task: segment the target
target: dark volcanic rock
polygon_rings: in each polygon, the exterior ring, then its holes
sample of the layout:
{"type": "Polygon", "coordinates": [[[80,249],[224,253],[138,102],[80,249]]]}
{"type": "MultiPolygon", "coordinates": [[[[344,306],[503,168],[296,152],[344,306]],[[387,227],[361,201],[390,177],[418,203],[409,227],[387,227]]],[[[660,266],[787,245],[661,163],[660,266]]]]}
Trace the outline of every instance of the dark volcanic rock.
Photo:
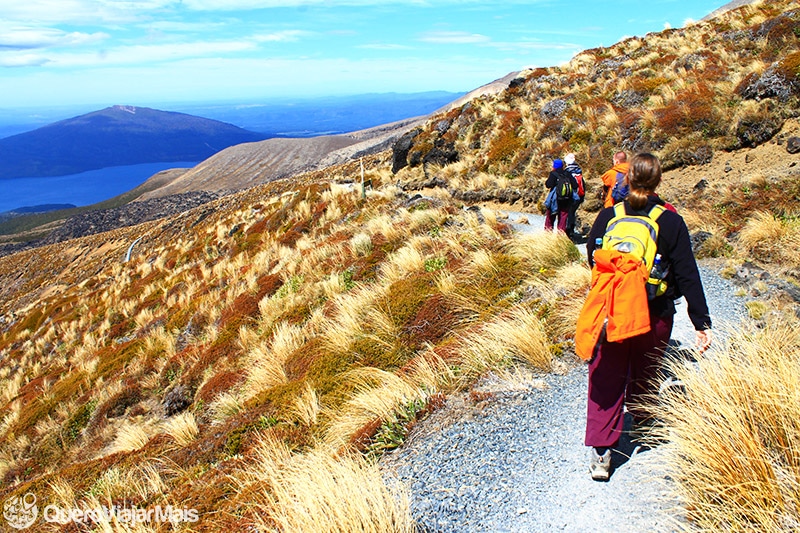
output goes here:
{"type": "Polygon", "coordinates": [[[736,135],[741,147],[756,147],[768,141],[781,130],[782,124],[773,118],[767,117],[745,117],[738,122],[736,129],[736,135]]]}
{"type": "Polygon", "coordinates": [[[430,163],[442,166],[456,162],[459,160],[459,155],[453,142],[446,142],[441,139],[437,139],[434,143],[434,147],[423,157],[423,162],[427,164],[430,163]]]}
{"type": "Polygon", "coordinates": [[[556,99],[549,102],[544,105],[541,111],[542,116],[548,119],[552,119],[560,117],[565,112],[567,108],[567,104],[564,100],[560,99],[556,99]]]}
{"type": "Polygon", "coordinates": [[[51,244],[74,238],[95,234],[127,226],[134,225],[183,212],[216,199],[218,195],[207,192],[193,192],[137,202],[133,202],[117,208],[100,210],[73,216],[66,220],[62,226],[48,235],[40,244],[51,244]]]}
{"type": "Polygon", "coordinates": [[[187,409],[192,404],[192,394],[188,387],[182,384],[179,384],[168,392],[165,395],[163,402],[165,409],[166,416],[171,416],[187,409]]]}
{"type": "Polygon", "coordinates": [[[800,137],[790,137],[786,143],[786,148],[787,152],[791,154],[795,154],[800,152],[800,137]]]}
{"type": "Polygon", "coordinates": [[[735,90],[742,98],[747,99],[761,100],[768,98],[774,98],[785,103],[794,94],[800,93],[800,84],[794,79],[788,79],[786,73],[782,71],[780,65],[776,63],[768,68],[764,73],[760,75],[752,73],[743,80],[735,90]]]}
{"type": "Polygon", "coordinates": [[[418,128],[405,134],[396,142],[392,148],[393,152],[392,161],[392,173],[396,173],[409,164],[408,155],[414,143],[414,138],[420,134],[422,130],[418,128]]]}

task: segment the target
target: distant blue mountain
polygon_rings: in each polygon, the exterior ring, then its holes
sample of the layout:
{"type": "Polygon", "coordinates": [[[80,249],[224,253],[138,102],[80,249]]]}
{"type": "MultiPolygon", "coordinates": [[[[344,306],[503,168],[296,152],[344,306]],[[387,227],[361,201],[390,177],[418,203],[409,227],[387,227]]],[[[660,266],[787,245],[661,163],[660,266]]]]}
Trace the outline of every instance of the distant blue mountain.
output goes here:
{"type": "Polygon", "coordinates": [[[142,107],[114,106],[102,110],[61,121],[27,132],[0,139],[0,179],[27,177],[43,177],[67,175],[103,168],[161,162],[186,161],[201,161],[232,145],[267,139],[269,135],[252,132],[224,122],[175,112],[168,112],[142,107]]]}
{"type": "Polygon", "coordinates": [[[226,102],[202,104],[171,105],[172,109],[199,116],[207,117],[237,125],[248,130],[272,136],[291,137],[305,137],[353,132],[418,116],[427,115],[461,97],[464,93],[434,91],[419,93],[380,93],[329,97],[284,99],[273,99],[267,102],[226,102]]]}

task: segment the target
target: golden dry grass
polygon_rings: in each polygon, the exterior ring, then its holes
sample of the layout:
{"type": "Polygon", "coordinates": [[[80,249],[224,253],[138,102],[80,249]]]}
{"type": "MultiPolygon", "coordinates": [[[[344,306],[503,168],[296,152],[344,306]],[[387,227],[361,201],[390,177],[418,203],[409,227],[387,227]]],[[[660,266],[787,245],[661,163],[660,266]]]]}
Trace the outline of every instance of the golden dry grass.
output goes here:
{"type": "Polygon", "coordinates": [[[283,444],[270,438],[264,438],[256,451],[259,463],[243,473],[243,487],[269,486],[270,490],[256,494],[256,508],[259,515],[260,530],[265,531],[309,531],[330,533],[348,531],[383,533],[411,533],[415,529],[409,512],[407,492],[399,485],[387,487],[376,464],[370,464],[361,456],[346,454],[337,456],[324,449],[318,449],[306,454],[292,455],[283,444]]]}
{"type": "Polygon", "coordinates": [[[800,223],[795,216],[780,218],[769,212],[756,212],[748,219],[738,236],[737,243],[748,257],[769,263],[776,263],[789,267],[795,267],[800,266],[800,223]]]}
{"type": "Polygon", "coordinates": [[[797,489],[800,476],[800,374],[796,371],[800,363],[800,325],[795,318],[789,320],[778,318],[762,329],[749,325],[731,332],[728,340],[703,357],[697,367],[676,363],[672,369],[685,386],[686,392],[667,394],[656,412],[666,425],[655,436],[669,439],[664,465],[668,475],[674,479],[692,528],[705,531],[788,531],[800,528],[800,493],[797,489]]]}
{"type": "Polygon", "coordinates": [[[195,417],[193,413],[187,411],[174,416],[164,423],[164,431],[174,439],[179,446],[187,446],[198,437],[199,429],[195,417]]]}
{"type": "Polygon", "coordinates": [[[552,360],[548,340],[541,322],[535,314],[523,306],[517,306],[510,309],[502,316],[485,324],[476,331],[464,336],[460,340],[462,364],[461,368],[465,379],[473,379],[491,369],[510,366],[514,362],[523,362],[541,370],[549,370],[552,360]]]}
{"type": "Polygon", "coordinates": [[[365,368],[351,371],[348,377],[354,388],[354,395],[345,405],[334,413],[325,437],[325,442],[333,449],[338,449],[346,446],[353,435],[374,420],[378,419],[390,423],[396,423],[399,410],[410,403],[426,399],[426,392],[393,373],[373,368],[365,368]]]}

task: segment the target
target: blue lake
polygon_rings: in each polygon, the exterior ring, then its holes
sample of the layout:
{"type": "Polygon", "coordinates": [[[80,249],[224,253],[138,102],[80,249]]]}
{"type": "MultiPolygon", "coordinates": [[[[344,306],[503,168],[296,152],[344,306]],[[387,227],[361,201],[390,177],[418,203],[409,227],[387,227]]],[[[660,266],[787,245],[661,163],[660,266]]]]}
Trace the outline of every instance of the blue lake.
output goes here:
{"type": "Polygon", "coordinates": [[[172,168],[192,168],[197,162],[172,162],[170,163],[151,163],[94,170],[72,175],[38,178],[20,178],[0,180],[0,213],[23,207],[46,204],[73,204],[77,206],[90,205],[119,195],[141,184],[154,174],[160,171],[172,168]]]}

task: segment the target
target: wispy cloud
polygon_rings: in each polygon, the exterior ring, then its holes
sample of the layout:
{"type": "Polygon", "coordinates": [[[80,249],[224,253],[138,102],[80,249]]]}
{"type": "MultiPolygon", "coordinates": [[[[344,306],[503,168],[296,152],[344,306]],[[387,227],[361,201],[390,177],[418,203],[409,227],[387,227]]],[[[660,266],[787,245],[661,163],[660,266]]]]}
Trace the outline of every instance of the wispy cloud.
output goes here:
{"type": "Polygon", "coordinates": [[[0,66],[13,67],[47,65],[56,68],[106,68],[119,66],[162,63],[202,57],[223,57],[229,54],[254,50],[258,47],[253,42],[241,41],[226,41],[222,42],[193,42],[119,47],[106,50],[81,52],[45,52],[38,54],[0,54],[0,66]]]}
{"type": "Polygon", "coordinates": [[[492,40],[484,35],[459,31],[437,31],[424,34],[420,36],[419,40],[426,43],[445,44],[484,44],[488,43],[492,40]]]}
{"type": "Polygon", "coordinates": [[[63,46],[75,46],[100,42],[110,37],[107,33],[99,32],[95,33],[67,32],[52,28],[32,28],[18,27],[16,28],[4,29],[0,28],[0,48],[23,50],[63,46]]]}
{"type": "Polygon", "coordinates": [[[109,23],[117,23],[132,22],[138,20],[149,12],[179,4],[177,0],[146,0],[136,1],[96,0],[0,0],[0,11],[3,15],[3,20],[35,21],[40,24],[109,23]]]}
{"type": "Polygon", "coordinates": [[[14,68],[27,67],[42,66],[48,63],[48,59],[40,54],[22,53],[9,53],[5,54],[0,54],[0,68],[14,68]]]}
{"type": "Polygon", "coordinates": [[[295,42],[305,37],[313,35],[313,33],[311,32],[299,30],[286,30],[264,34],[258,34],[252,37],[256,42],[295,42]]]}

